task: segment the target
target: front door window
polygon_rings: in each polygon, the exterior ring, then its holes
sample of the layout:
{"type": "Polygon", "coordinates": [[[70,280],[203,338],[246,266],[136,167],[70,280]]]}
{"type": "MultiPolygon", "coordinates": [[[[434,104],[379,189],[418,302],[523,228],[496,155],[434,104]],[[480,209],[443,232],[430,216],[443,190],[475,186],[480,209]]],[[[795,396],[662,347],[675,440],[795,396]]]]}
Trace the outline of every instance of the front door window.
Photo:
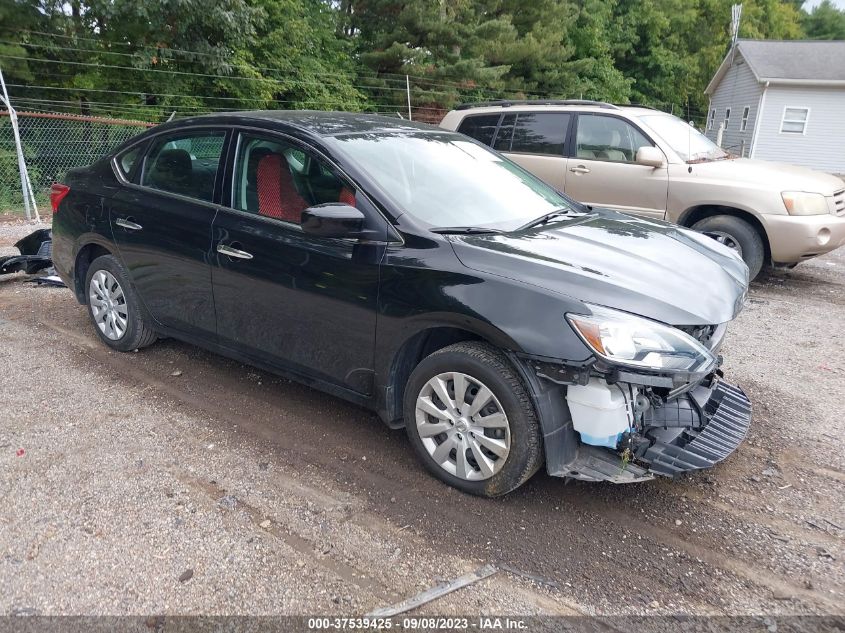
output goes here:
{"type": "Polygon", "coordinates": [[[576,138],[576,157],[584,159],[631,163],[635,161],[637,151],[640,147],[653,145],[642,133],[624,120],[619,118],[601,115],[582,115],[578,119],[578,128],[576,138]]]}
{"type": "Polygon", "coordinates": [[[308,207],[331,202],[341,202],[355,206],[355,193],[351,186],[347,185],[326,162],[293,144],[281,140],[245,135],[241,138],[235,169],[232,207],[239,210],[300,225],[302,212],[308,207]]]}

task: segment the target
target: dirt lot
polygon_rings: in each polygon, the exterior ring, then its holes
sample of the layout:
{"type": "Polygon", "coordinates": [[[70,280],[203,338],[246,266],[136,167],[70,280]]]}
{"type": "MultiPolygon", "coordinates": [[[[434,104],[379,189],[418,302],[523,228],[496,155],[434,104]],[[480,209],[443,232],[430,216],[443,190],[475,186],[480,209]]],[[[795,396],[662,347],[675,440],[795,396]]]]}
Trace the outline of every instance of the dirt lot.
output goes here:
{"type": "MultiPolygon", "coordinates": [[[[307,388],[169,339],[135,354],[113,354],[97,341],[85,311],[66,289],[37,288],[20,275],[0,279],[0,496],[0,613],[87,614],[205,613],[230,614],[364,613],[491,562],[521,573],[501,572],[423,607],[422,613],[573,614],[782,614],[845,613],[845,252],[841,251],[754,283],[748,307],[732,326],[724,351],[727,375],[749,393],[756,410],[749,440],[719,468],[680,480],[621,486],[565,482],[540,474],[514,494],[492,501],[465,496],[431,479],[417,463],[402,431],[388,431],[373,414],[307,388]]],[[[0,254],[34,227],[0,222],[0,254]]]]}

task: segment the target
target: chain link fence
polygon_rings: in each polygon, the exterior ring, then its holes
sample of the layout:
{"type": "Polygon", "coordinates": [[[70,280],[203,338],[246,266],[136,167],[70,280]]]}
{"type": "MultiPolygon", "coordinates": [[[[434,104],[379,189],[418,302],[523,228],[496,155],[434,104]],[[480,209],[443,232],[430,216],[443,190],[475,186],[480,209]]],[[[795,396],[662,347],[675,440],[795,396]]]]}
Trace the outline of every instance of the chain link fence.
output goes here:
{"type": "MultiPolygon", "coordinates": [[[[48,210],[50,185],[54,182],[60,181],[68,170],[75,167],[89,165],[126,140],[155,124],[144,122],[118,119],[51,113],[35,113],[18,111],[18,122],[22,146],[32,187],[40,210],[48,210]]],[[[23,198],[13,132],[8,112],[0,112],[0,211],[17,211],[23,208],[23,198]]]]}

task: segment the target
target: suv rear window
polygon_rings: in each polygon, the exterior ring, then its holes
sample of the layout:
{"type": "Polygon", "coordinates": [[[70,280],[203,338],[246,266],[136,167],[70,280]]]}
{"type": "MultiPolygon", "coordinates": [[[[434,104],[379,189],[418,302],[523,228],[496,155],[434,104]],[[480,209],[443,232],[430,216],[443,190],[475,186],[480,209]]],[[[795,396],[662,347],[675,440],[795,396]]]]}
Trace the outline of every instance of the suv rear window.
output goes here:
{"type": "Polygon", "coordinates": [[[562,156],[570,119],[569,113],[519,113],[513,131],[510,151],[534,154],[544,154],[562,156]]]}
{"type": "Polygon", "coordinates": [[[570,113],[545,112],[541,113],[522,112],[517,114],[506,115],[502,121],[495,139],[494,149],[504,152],[513,152],[559,156],[563,155],[570,118],[570,113]]]}
{"type": "Polygon", "coordinates": [[[483,143],[488,146],[492,145],[493,139],[500,116],[498,113],[491,115],[479,115],[466,117],[461,123],[457,131],[473,138],[483,143]]]}

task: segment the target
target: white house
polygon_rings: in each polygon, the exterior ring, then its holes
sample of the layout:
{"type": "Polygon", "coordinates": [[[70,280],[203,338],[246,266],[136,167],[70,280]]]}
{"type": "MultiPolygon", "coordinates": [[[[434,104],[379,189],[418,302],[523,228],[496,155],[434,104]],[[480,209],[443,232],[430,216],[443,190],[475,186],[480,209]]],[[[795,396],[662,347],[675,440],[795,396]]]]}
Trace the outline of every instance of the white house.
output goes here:
{"type": "Polygon", "coordinates": [[[721,146],[734,153],[749,157],[790,163],[839,174],[845,174],[845,41],[801,41],[739,40],[724,59],[705,91],[711,97],[705,133],[713,140],[717,139],[719,128],[723,128],[721,146]]]}

